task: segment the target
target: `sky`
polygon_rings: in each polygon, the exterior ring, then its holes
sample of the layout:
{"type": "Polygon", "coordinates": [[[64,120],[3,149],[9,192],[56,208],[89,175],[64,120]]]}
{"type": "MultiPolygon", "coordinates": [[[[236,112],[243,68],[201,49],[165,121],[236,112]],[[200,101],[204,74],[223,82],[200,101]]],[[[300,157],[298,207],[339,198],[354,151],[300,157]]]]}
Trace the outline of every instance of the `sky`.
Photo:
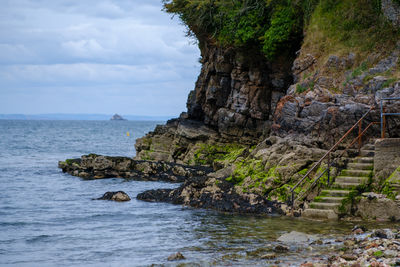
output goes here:
{"type": "Polygon", "coordinates": [[[185,28],[177,18],[171,19],[171,15],[162,11],[162,0],[0,0],[0,114],[84,113],[146,115],[151,116],[175,116],[186,110],[185,106],[188,93],[193,89],[200,67],[199,61],[200,53],[194,41],[185,36],[185,28]]]}

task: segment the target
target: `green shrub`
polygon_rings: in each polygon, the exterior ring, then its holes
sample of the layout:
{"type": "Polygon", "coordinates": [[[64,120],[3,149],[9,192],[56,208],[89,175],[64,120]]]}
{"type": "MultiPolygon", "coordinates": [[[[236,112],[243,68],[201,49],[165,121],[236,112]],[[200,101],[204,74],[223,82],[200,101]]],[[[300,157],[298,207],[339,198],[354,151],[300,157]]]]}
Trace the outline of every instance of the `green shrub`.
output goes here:
{"type": "Polygon", "coordinates": [[[308,21],[318,1],[316,0],[280,0],[246,0],[242,1],[222,0],[163,0],[165,10],[170,13],[178,15],[187,27],[188,31],[188,35],[195,36],[200,40],[211,38],[220,44],[225,46],[248,47],[254,47],[265,54],[268,59],[273,59],[279,52],[289,50],[298,46],[302,36],[303,22],[308,21]]]}
{"type": "Polygon", "coordinates": [[[308,88],[301,85],[302,84],[297,84],[296,87],[296,93],[302,93],[306,91],[307,89],[308,88]]]}

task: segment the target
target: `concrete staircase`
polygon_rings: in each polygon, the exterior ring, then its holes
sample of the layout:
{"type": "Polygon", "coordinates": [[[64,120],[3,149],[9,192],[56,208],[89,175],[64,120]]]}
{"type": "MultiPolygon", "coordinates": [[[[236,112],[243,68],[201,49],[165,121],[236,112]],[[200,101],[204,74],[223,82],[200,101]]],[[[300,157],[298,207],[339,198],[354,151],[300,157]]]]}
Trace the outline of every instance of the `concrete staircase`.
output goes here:
{"type": "Polygon", "coordinates": [[[323,190],[321,191],[320,195],[315,198],[304,211],[301,216],[316,219],[338,219],[338,210],[341,205],[343,199],[345,199],[354,188],[361,184],[367,183],[370,176],[373,170],[374,156],[374,145],[368,144],[362,148],[358,157],[354,158],[352,162],[347,164],[347,169],[342,170],[339,176],[337,176],[334,182],[329,189],[323,190]]]}

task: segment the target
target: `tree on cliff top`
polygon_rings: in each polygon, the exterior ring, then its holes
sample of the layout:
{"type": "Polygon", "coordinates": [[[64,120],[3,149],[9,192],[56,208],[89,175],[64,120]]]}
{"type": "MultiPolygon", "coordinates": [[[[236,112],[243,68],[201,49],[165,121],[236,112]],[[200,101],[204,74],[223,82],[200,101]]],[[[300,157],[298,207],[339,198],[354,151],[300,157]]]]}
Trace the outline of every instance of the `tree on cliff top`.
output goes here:
{"type": "Polygon", "coordinates": [[[336,43],[345,45],[349,44],[353,47],[359,45],[374,43],[378,40],[385,41],[389,35],[384,33],[392,30],[382,22],[381,4],[380,0],[250,0],[163,0],[165,11],[178,16],[187,27],[189,35],[194,36],[200,41],[207,41],[221,46],[243,48],[255,48],[263,53],[267,59],[272,60],[280,53],[293,52],[298,49],[303,39],[303,34],[312,26],[324,31],[323,36],[335,39],[336,43]],[[363,39],[371,39],[371,42],[362,42],[363,39]],[[365,36],[361,33],[369,33],[365,36]],[[313,23],[318,25],[309,25],[313,23]]]}
{"type": "Polygon", "coordinates": [[[179,17],[188,28],[188,34],[196,37],[200,40],[209,39],[222,46],[247,47],[258,47],[265,55],[269,59],[273,59],[276,54],[281,51],[290,49],[297,45],[302,36],[304,19],[308,17],[318,0],[295,1],[293,0],[280,1],[276,0],[246,0],[242,1],[226,0],[163,0],[165,9],[169,13],[177,14],[179,17]]]}

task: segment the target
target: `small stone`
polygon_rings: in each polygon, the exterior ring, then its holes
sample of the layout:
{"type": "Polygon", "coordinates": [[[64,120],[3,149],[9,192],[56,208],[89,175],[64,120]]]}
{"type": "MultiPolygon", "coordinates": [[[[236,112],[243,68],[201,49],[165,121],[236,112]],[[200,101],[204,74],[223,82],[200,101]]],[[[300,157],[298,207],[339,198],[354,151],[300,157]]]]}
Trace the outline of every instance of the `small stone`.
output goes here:
{"type": "Polygon", "coordinates": [[[186,259],[185,258],[180,252],[176,252],[178,253],[172,254],[166,259],[169,261],[173,261],[186,259]]]}
{"type": "Polygon", "coordinates": [[[355,245],[355,241],[351,240],[347,240],[342,243],[347,247],[350,247],[354,245],[355,245]]]}
{"type": "Polygon", "coordinates": [[[397,257],[397,253],[398,254],[396,251],[392,250],[385,250],[384,253],[384,257],[387,258],[393,258],[397,257]]]}
{"type": "Polygon", "coordinates": [[[357,225],[352,229],[353,234],[361,234],[367,231],[367,228],[365,226],[361,226],[357,225]]]}
{"type": "Polygon", "coordinates": [[[366,247],[366,249],[375,248],[379,246],[377,243],[374,242],[370,244],[366,247]]]}
{"type": "Polygon", "coordinates": [[[277,240],[281,242],[290,243],[304,243],[316,239],[316,236],[310,235],[303,233],[295,231],[291,231],[290,233],[286,233],[280,236],[277,240]]]}
{"type": "Polygon", "coordinates": [[[314,264],[310,262],[308,262],[301,264],[300,267],[314,267],[314,264]]]}
{"type": "Polygon", "coordinates": [[[355,230],[354,229],[353,234],[358,235],[362,234],[365,232],[361,229],[359,228],[355,230]]]}
{"type": "Polygon", "coordinates": [[[274,253],[269,253],[267,254],[263,255],[262,254],[261,259],[272,259],[276,258],[276,254],[274,253]]]}
{"type": "Polygon", "coordinates": [[[285,246],[279,245],[277,245],[274,249],[275,252],[281,253],[289,251],[289,248],[285,246]]]}
{"type": "Polygon", "coordinates": [[[387,238],[387,235],[385,231],[381,229],[377,229],[376,231],[375,229],[371,236],[374,237],[383,238],[387,238]]]}
{"type": "Polygon", "coordinates": [[[353,261],[358,259],[358,257],[354,255],[350,254],[345,254],[340,257],[344,259],[347,261],[353,261]]]}

